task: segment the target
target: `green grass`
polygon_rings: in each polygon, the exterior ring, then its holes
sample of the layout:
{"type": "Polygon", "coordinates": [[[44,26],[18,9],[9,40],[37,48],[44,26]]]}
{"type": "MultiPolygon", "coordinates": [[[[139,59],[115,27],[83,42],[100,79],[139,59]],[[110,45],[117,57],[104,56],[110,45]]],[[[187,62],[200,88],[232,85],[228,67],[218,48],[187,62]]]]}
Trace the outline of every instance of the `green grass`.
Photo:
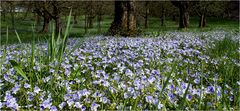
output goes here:
{"type": "MultiPolygon", "coordinates": [[[[138,27],[140,30],[140,35],[145,35],[152,34],[157,36],[160,33],[162,33],[170,31],[177,31],[192,32],[190,31],[198,32],[202,32],[215,30],[219,30],[230,31],[238,33],[239,31],[239,21],[224,19],[220,18],[208,17],[207,20],[207,26],[204,28],[199,28],[198,26],[198,22],[199,18],[197,17],[190,17],[190,25],[188,29],[179,30],[178,28],[178,24],[176,21],[172,21],[171,18],[167,17],[165,21],[165,25],[163,26],[160,25],[160,20],[161,19],[152,17],[150,18],[149,19],[149,27],[145,29],[144,26],[144,20],[140,20],[140,24],[138,27]]],[[[31,42],[32,38],[31,34],[32,30],[31,28],[34,23],[36,28],[35,32],[39,32],[42,28],[43,22],[42,22],[38,25],[35,24],[35,23],[34,16],[30,14],[29,15],[25,20],[22,19],[23,14],[18,14],[15,18],[15,29],[13,29],[11,25],[11,18],[10,16],[6,16],[6,21],[1,20],[1,44],[5,43],[6,39],[6,28],[9,27],[9,43],[15,43],[18,39],[15,33],[15,30],[17,31],[22,40],[22,42],[31,42]]],[[[72,28],[69,32],[69,37],[83,37],[99,35],[104,35],[108,30],[110,26],[113,19],[113,17],[111,16],[103,16],[103,20],[101,23],[101,28],[100,32],[97,26],[97,18],[95,17],[93,21],[93,28],[88,28],[86,33],[84,27],[85,25],[84,20],[84,16],[79,16],[78,19],[78,23],[76,24],[72,24],[72,28]]],[[[53,24],[53,20],[51,24],[49,27],[49,32],[48,34],[36,33],[36,40],[42,41],[46,41],[47,38],[50,38],[51,32],[50,28],[53,24]]],[[[63,29],[65,28],[66,24],[66,17],[62,17],[62,23],[63,29]]],[[[71,23],[73,23],[73,19],[71,19],[71,23]]]]}

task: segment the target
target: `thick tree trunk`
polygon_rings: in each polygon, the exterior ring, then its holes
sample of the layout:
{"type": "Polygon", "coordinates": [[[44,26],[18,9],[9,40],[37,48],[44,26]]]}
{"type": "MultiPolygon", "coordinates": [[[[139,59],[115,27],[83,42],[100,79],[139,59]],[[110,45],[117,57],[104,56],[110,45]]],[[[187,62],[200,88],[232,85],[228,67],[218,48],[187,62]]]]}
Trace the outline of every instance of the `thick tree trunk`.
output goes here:
{"type": "Polygon", "coordinates": [[[148,16],[149,12],[148,3],[150,2],[146,1],[145,4],[145,9],[146,7],[145,14],[145,20],[144,24],[145,28],[148,28],[148,16]]]}
{"type": "Polygon", "coordinates": [[[187,10],[185,9],[187,8],[181,7],[180,10],[180,15],[179,24],[179,28],[187,28],[189,25],[189,15],[187,10]]]}
{"type": "Polygon", "coordinates": [[[108,32],[111,35],[116,35],[118,34],[124,36],[133,36],[137,34],[136,18],[135,11],[135,6],[134,1],[115,1],[115,12],[114,21],[112,23],[110,28],[108,32]]]}
{"type": "Polygon", "coordinates": [[[173,5],[174,5],[178,8],[179,8],[180,15],[179,20],[179,28],[187,28],[189,25],[189,17],[188,8],[189,2],[187,1],[171,1],[173,5]]]}
{"type": "Polygon", "coordinates": [[[206,26],[206,18],[205,14],[201,14],[199,22],[199,27],[202,28],[206,26]]]}
{"type": "Polygon", "coordinates": [[[42,31],[43,33],[47,33],[48,31],[49,24],[50,20],[50,18],[44,17],[44,23],[42,31]]]}

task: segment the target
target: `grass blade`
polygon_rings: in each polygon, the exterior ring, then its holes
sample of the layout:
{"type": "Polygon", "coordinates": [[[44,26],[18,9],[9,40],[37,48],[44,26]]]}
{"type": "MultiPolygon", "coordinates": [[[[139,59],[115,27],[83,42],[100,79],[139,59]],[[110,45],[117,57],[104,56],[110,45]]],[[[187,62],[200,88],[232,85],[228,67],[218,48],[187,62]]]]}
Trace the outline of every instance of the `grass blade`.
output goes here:
{"type": "Polygon", "coordinates": [[[26,75],[23,71],[18,63],[13,60],[9,60],[9,61],[13,67],[16,71],[18,73],[25,79],[28,80],[27,76],[26,75]]]}
{"type": "Polygon", "coordinates": [[[16,35],[20,44],[22,43],[20,38],[19,35],[15,29],[15,31],[16,35]]]}
{"type": "Polygon", "coordinates": [[[32,34],[33,40],[32,41],[32,45],[31,52],[32,50],[31,57],[31,66],[33,67],[34,66],[34,62],[35,50],[34,51],[35,47],[35,40],[34,29],[35,29],[33,25],[32,28],[32,34]]]}
{"type": "Polygon", "coordinates": [[[184,110],[184,106],[186,101],[187,93],[189,89],[190,85],[190,83],[188,83],[188,85],[183,97],[183,101],[182,99],[181,105],[178,106],[180,106],[182,110],[184,110]]]}
{"type": "Polygon", "coordinates": [[[72,9],[71,8],[68,18],[67,26],[65,31],[63,40],[60,48],[61,50],[60,49],[59,60],[58,58],[60,64],[62,57],[62,56],[64,52],[67,39],[67,37],[69,33],[69,31],[71,20],[72,9]]]}

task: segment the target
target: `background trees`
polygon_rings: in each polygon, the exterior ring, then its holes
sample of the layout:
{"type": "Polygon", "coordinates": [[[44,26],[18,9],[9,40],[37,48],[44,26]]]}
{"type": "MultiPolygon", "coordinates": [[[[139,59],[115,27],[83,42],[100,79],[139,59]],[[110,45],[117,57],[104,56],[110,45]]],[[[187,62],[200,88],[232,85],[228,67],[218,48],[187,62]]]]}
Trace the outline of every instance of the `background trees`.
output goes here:
{"type": "Polygon", "coordinates": [[[54,1],[40,1],[38,2],[33,2],[35,6],[34,12],[35,11],[40,17],[41,15],[44,19],[44,23],[43,27],[42,32],[48,32],[48,28],[49,22],[53,19],[55,23],[55,32],[57,33],[61,33],[62,29],[61,22],[61,12],[64,10],[68,10],[71,8],[69,7],[68,6],[66,2],[54,1]]]}
{"type": "MultiPolygon", "coordinates": [[[[75,28],[83,28],[78,30],[79,32],[83,29],[83,33],[92,33],[88,30],[95,30],[96,27],[97,33],[102,33],[107,32],[112,35],[120,34],[121,35],[133,35],[137,33],[138,29],[143,30],[147,30],[152,28],[156,28],[160,29],[165,28],[169,28],[169,21],[173,20],[177,23],[179,28],[183,28],[192,27],[193,24],[202,28],[207,26],[207,19],[211,17],[220,18],[226,18],[239,20],[239,1],[171,1],[127,1],[125,2],[123,1],[68,1],[57,1],[51,0],[53,1],[1,1],[1,22],[6,22],[6,17],[8,17],[11,22],[10,23],[11,28],[14,29],[17,27],[16,23],[24,21],[31,19],[35,20],[35,24],[42,27],[40,32],[47,33],[49,30],[49,25],[54,22],[55,26],[55,33],[61,32],[62,28],[64,28],[64,22],[69,12],[70,8],[72,8],[73,14],[72,13],[73,19],[72,23],[75,28]],[[197,22],[191,23],[190,25],[190,18],[197,18],[197,22]],[[113,11],[115,7],[117,10],[113,11]]],[[[175,24],[173,27],[177,29],[175,24]]]]}
{"type": "Polygon", "coordinates": [[[218,16],[223,15],[225,8],[223,8],[226,4],[225,2],[213,1],[203,2],[205,1],[197,1],[195,2],[194,3],[193,8],[195,13],[199,16],[199,27],[201,28],[206,26],[207,24],[207,16],[218,16]]]}

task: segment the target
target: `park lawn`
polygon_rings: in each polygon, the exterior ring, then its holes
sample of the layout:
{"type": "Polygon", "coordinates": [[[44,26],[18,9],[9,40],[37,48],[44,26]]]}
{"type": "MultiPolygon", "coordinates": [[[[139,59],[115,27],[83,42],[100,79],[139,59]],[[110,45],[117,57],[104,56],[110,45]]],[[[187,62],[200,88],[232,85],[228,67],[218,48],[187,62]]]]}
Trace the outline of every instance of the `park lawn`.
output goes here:
{"type": "MultiPolygon", "coordinates": [[[[201,28],[201,30],[198,26],[198,17],[190,17],[190,25],[188,29],[179,30],[178,27],[178,23],[174,21],[171,20],[171,18],[166,18],[164,26],[160,26],[160,19],[158,18],[153,18],[153,17],[149,19],[149,24],[148,28],[144,28],[144,24],[142,19],[140,23],[138,28],[141,36],[146,36],[144,35],[151,36],[156,36],[162,33],[174,31],[181,32],[204,32],[217,30],[221,30],[231,32],[239,32],[239,21],[224,19],[211,17],[207,18],[207,25],[205,28],[201,28]]],[[[35,28],[35,32],[39,32],[41,30],[43,22],[37,26],[35,26],[34,25],[34,20],[32,15],[29,15],[30,17],[23,20],[22,16],[20,14],[15,17],[15,29],[12,28],[10,16],[6,16],[6,21],[1,20],[1,44],[5,43],[6,39],[6,30],[8,26],[9,37],[8,39],[8,43],[14,43],[18,40],[15,31],[17,31],[19,35],[22,40],[22,42],[29,42],[33,40],[32,33],[32,29],[33,25],[35,28]]],[[[80,16],[79,18],[78,16],[78,24],[72,24],[72,27],[69,33],[70,33],[70,38],[73,37],[84,37],[100,35],[105,35],[108,30],[110,26],[113,19],[113,17],[109,16],[105,16],[103,17],[103,21],[101,23],[101,29],[97,28],[97,23],[96,18],[94,19],[93,28],[89,28],[85,33],[84,24],[84,16],[80,16]]],[[[51,34],[51,30],[53,25],[53,23],[51,23],[49,29],[49,33],[47,34],[35,33],[35,39],[39,41],[46,41],[46,39],[48,39],[51,34]]],[[[62,25],[65,26],[66,22],[66,17],[62,17],[62,25]]],[[[73,23],[73,19],[71,22],[73,23]]]]}

